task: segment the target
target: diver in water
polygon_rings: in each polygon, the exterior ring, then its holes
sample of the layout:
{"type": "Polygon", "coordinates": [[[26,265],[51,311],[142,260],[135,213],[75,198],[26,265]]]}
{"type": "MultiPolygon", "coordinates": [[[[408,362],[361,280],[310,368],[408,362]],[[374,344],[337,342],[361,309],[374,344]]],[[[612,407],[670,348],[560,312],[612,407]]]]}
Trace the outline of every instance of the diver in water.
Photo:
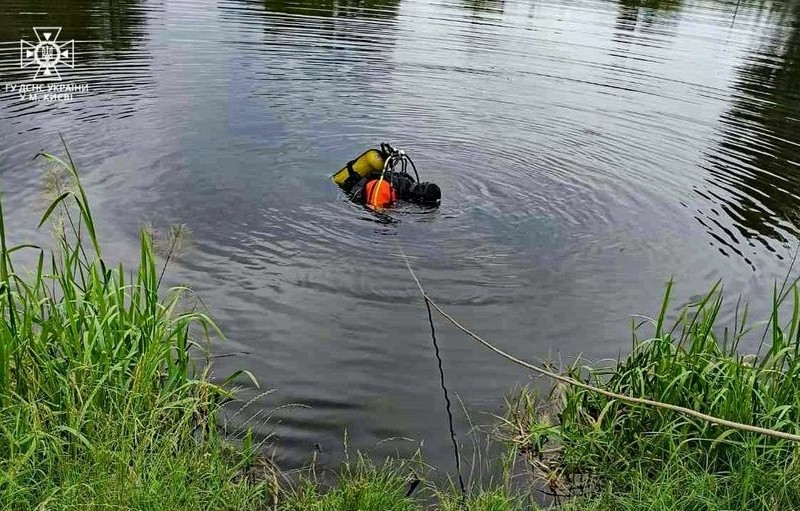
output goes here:
{"type": "Polygon", "coordinates": [[[381,144],[381,149],[371,149],[352,161],[332,176],[333,181],[342,188],[352,201],[377,209],[383,209],[391,206],[398,201],[405,201],[434,208],[439,205],[441,198],[441,190],[435,183],[421,182],[412,160],[401,150],[396,150],[387,144],[381,144]],[[416,179],[407,172],[409,164],[414,171],[416,179]]]}

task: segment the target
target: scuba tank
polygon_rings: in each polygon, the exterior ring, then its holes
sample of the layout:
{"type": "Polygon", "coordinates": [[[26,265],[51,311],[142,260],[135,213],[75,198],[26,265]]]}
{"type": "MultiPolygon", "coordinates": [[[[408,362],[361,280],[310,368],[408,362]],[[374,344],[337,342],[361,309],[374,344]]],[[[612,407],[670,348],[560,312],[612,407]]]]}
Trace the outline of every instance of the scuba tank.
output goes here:
{"type": "Polygon", "coordinates": [[[378,177],[382,172],[387,161],[394,150],[389,144],[383,143],[379,149],[369,149],[355,159],[350,161],[341,169],[331,176],[334,183],[347,192],[362,178],[378,177]]]}

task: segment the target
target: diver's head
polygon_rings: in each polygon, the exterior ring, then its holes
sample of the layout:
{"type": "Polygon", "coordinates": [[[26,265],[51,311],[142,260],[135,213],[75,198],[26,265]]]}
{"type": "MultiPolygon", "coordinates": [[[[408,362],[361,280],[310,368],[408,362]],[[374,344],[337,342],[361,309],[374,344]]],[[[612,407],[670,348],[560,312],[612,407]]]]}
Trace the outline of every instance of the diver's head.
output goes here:
{"type": "Polygon", "coordinates": [[[413,184],[409,191],[409,200],[416,203],[428,206],[435,206],[439,205],[441,198],[441,190],[435,183],[425,182],[421,182],[413,184]]]}

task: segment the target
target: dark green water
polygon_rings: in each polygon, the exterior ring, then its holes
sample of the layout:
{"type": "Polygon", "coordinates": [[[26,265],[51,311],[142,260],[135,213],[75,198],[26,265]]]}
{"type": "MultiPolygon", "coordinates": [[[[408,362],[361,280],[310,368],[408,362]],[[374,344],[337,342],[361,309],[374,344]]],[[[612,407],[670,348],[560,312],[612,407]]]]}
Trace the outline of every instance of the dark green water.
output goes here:
{"type": "MultiPolygon", "coordinates": [[[[346,429],[352,448],[370,449],[377,455],[422,447],[429,461],[446,469],[452,460],[424,308],[395,248],[395,239],[406,248],[430,294],[467,323],[523,358],[613,357],[629,348],[630,313],[655,314],[665,281],[674,274],[679,298],[685,301],[723,277],[730,293],[742,292],[763,311],[774,278],[784,276],[796,245],[800,204],[800,4],[775,2],[542,0],[178,1],[4,0],[0,20],[0,177],[13,241],[44,241],[49,233],[33,230],[42,208],[40,165],[29,160],[37,151],[58,149],[58,132],[63,132],[79,162],[110,252],[127,261],[136,257],[137,230],[145,224],[187,223],[195,243],[168,275],[171,284],[191,283],[230,339],[218,347],[218,374],[248,368],[272,394],[259,397],[231,423],[249,422],[261,434],[273,433],[283,463],[303,464],[320,443],[323,464],[337,459],[346,429]],[[401,208],[389,224],[346,202],[327,177],[351,157],[384,140],[408,150],[426,177],[444,189],[443,207],[433,213],[401,208]],[[32,27],[60,26],[59,42],[74,39],[74,69],[60,67],[62,82],[89,86],[66,102],[30,101],[9,88],[32,83],[36,67],[20,68],[20,39],[36,40],[32,27]]],[[[441,323],[439,329],[448,381],[478,424],[492,421],[485,413],[498,412],[504,392],[529,378],[441,323]]],[[[469,424],[460,412],[456,424],[464,442],[469,424]]],[[[261,393],[245,383],[245,400],[261,393]]]]}

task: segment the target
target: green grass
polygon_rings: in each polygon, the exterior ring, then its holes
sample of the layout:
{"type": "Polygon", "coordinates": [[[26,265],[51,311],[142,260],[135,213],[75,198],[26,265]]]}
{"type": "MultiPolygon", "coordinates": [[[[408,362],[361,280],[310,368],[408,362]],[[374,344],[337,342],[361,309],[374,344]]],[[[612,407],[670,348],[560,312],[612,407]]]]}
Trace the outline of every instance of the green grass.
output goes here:
{"type": "Polygon", "coordinates": [[[285,492],[279,508],[282,511],[418,511],[420,507],[416,500],[406,495],[412,487],[414,479],[413,472],[407,463],[387,461],[382,466],[376,466],[360,455],[355,463],[346,462],[339,471],[335,486],[327,489],[311,472],[302,476],[296,487],[285,492]]]}
{"type": "Polygon", "coordinates": [[[287,490],[282,494],[278,507],[279,511],[421,511],[425,509],[443,511],[520,511],[530,508],[525,497],[513,494],[500,486],[484,490],[476,489],[462,498],[456,486],[450,485],[438,490],[432,483],[422,481],[418,468],[420,459],[399,461],[386,459],[382,465],[376,465],[360,455],[355,463],[346,462],[339,471],[334,485],[329,487],[321,483],[313,471],[304,473],[294,488],[287,490]]]}
{"type": "MultiPolygon", "coordinates": [[[[726,428],[653,407],[634,406],[576,387],[556,388],[549,400],[539,399],[529,389],[518,393],[512,401],[504,430],[506,440],[529,462],[532,472],[554,492],[584,499],[570,502],[567,509],[711,509],[771,510],[800,508],[800,464],[797,443],[726,428]]],[[[573,377],[614,392],[687,407],[721,418],[796,434],[800,432],[800,293],[795,281],[774,290],[772,314],[766,322],[748,324],[746,307],[738,307],[734,324],[722,327],[718,320],[724,297],[718,285],[699,301],[684,308],[674,323],[667,323],[671,286],[667,290],[659,317],[634,326],[634,345],[630,355],[611,367],[597,368],[575,365],[568,370],[573,377]],[[651,324],[652,334],[643,340],[635,337],[645,324],[651,324]],[[743,354],[745,345],[758,347],[755,353],[743,354]]]]}
{"type": "Polygon", "coordinates": [[[577,499],[564,506],[564,511],[681,511],[780,510],[797,509],[800,483],[797,471],[771,470],[758,464],[746,463],[727,473],[716,473],[697,469],[676,461],[667,465],[655,475],[639,470],[629,470],[623,474],[631,480],[624,490],[612,483],[591,497],[577,499]]]}
{"type": "Polygon", "coordinates": [[[102,253],[90,207],[69,154],[67,160],[44,156],[69,177],[70,186],[61,189],[43,216],[40,226],[52,221],[56,232],[53,248],[8,245],[0,197],[0,439],[0,509],[76,509],[87,508],[184,509],[246,509],[266,498],[266,486],[245,476],[253,456],[228,449],[217,433],[215,414],[222,402],[231,396],[226,384],[211,383],[208,366],[198,370],[190,357],[198,345],[191,332],[212,333],[217,329],[207,315],[185,308],[184,289],[162,290],[160,284],[163,268],[158,268],[149,235],[142,233],[138,267],[129,272],[121,266],[109,267],[102,253]],[[19,273],[14,259],[25,253],[34,266],[19,273]]]}
{"type": "Polygon", "coordinates": [[[530,509],[528,496],[512,493],[505,487],[497,486],[492,488],[475,490],[462,499],[454,487],[449,492],[437,492],[438,501],[435,508],[441,511],[520,511],[530,509]]]}

